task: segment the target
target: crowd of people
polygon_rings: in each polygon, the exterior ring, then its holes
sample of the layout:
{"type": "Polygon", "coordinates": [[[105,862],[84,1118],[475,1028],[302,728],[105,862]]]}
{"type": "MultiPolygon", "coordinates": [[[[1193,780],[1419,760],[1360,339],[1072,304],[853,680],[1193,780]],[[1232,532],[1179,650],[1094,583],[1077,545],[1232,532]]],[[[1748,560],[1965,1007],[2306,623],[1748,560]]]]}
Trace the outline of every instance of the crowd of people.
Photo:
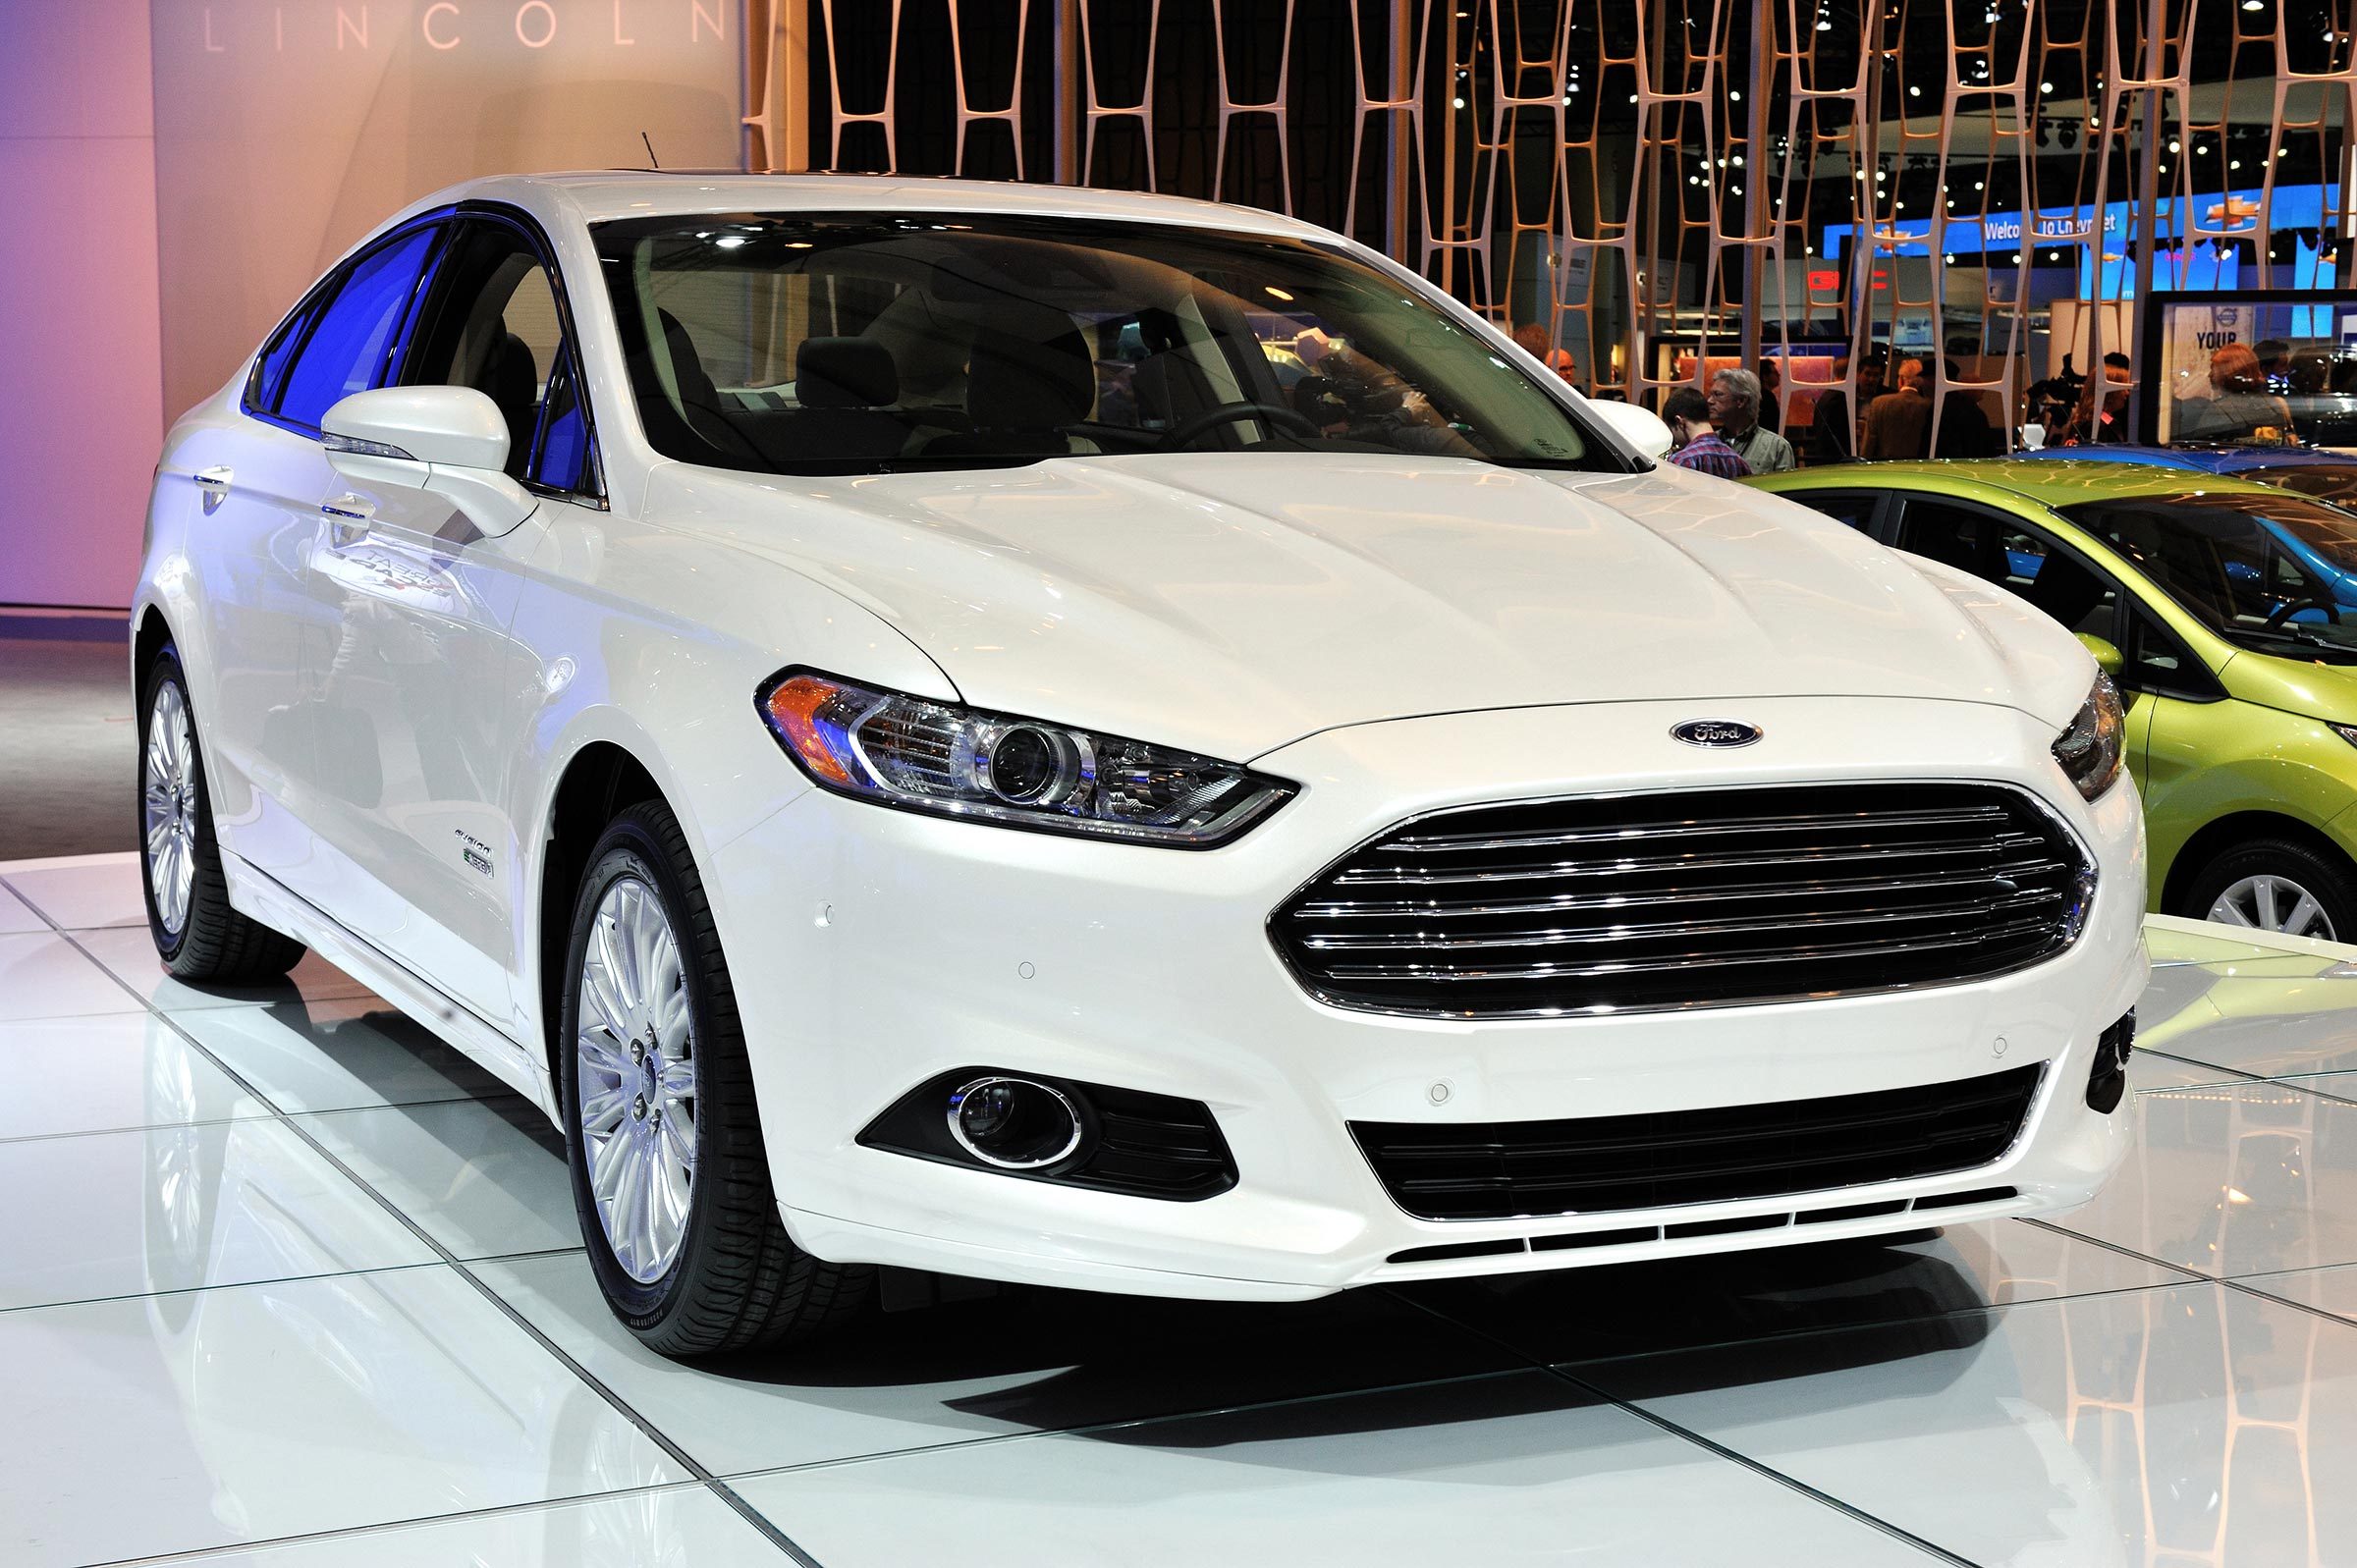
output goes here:
{"type": "MultiPolygon", "coordinates": [[[[1722,368],[1703,386],[1671,390],[1659,409],[1672,436],[1672,463],[1727,478],[1854,460],[2000,457],[2008,449],[1983,404],[1983,390],[1964,386],[1956,359],[1920,353],[1892,358],[1879,349],[1855,364],[1856,408],[1850,402],[1853,356],[1845,351],[1833,357],[1829,381],[1816,393],[1807,423],[1787,434],[1781,427],[1780,367],[1766,358],[1755,369],[1722,368]]],[[[2031,390],[2024,432],[2031,445],[2075,446],[2128,442],[2132,364],[2125,352],[2106,352],[2100,376],[2065,373],[2031,390]]],[[[2245,440],[2253,429],[2290,428],[2291,417],[2282,398],[2273,394],[2267,350],[2279,349],[2288,364],[2288,346],[2264,341],[2256,348],[2228,344],[2215,354],[2205,395],[2179,403],[2179,424],[2187,432],[2245,440]]],[[[1552,344],[1544,326],[1525,325],[1515,340],[1564,379],[1576,383],[1573,355],[1552,344]]]]}
{"type": "Polygon", "coordinates": [[[1672,393],[1661,409],[1674,440],[1670,461],[1725,478],[1863,459],[1964,458],[1999,455],[2003,448],[1975,392],[1959,387],[1957,363],[1924,356],[1901,357],[1893,372],[1882,355],[1873,356],[1856,366],[1859,412],[1854,415],[1845,386],[1851,375],[1852,357],[1843,352],[1832,364],[1833,385],[1816,396],[1809,424],[1796,445],[1777,428],[1779,375],[1774,361],[1764,361],[1758,372],[1737,368],[1721,369],[1710,378],[1707,395],[1687,387],[1672,393]]]}

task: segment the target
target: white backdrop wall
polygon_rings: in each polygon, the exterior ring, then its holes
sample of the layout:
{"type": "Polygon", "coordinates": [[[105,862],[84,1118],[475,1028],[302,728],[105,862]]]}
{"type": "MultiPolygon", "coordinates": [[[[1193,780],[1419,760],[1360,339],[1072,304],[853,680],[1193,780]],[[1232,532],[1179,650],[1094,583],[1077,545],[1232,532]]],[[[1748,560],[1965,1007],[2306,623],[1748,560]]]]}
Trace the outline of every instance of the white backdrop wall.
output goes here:
{"type": "Polygon", "coordinates": [[[148,0],[0,0],[0,190],[8,196],[8,222],[0,227],[0,604],[119,607],[128,604],[149,479],[163,424],[148,0]]]}
{"type": "Polygon", "coordinates": [[[0,605],[121,607],[129,602],[147,489],[164,426],[221,384],[334,256],[400,206],[453,182],[495,172],[645,164],[645,135],[668,168],[740,165],[742,0],[0,0],[0,185],[11,218],[0,232],[0,605]]]}

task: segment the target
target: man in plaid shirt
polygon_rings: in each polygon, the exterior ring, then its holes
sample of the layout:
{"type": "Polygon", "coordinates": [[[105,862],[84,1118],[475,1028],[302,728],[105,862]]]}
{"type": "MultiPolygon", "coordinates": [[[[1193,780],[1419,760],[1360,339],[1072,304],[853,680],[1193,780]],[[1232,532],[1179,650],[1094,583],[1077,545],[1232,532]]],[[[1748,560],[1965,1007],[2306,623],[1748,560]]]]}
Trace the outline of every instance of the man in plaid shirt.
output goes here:
{"type": "Polygon", "coordinates": [[[1714,426],[1708,403],[1703,394],[1687,386],[1672,393],[1663,406],[1662,414],[1673,437],[1673,450],[1669,456],[1669,462],[1726,479],[1736,479],[1750,475],[1753,470],[1743,457],[1719,436],[1714,426]]]}

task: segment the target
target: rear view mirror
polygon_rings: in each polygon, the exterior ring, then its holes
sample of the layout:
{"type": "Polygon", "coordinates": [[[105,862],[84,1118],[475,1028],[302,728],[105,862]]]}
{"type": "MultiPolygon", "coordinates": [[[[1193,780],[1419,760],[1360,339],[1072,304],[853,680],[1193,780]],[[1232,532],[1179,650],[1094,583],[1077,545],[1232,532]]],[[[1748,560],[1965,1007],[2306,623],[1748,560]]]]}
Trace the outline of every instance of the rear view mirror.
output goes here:
{"type": "Polygon", "coordinates": [[[1612,400],[1586,400],[1583,406],[1628,445],[1649,460],[1660,460],[1669,454],[1673,444],[1671,430],[1659,416],[1633,404],[1612,400]]]}
{"type": "Polygon", "coordinates": [[[2091,632],[2080,632],[2077,638],[2094,656],[2102,673],[2108,676],[2116,677],[2124,667],[2124,657],[2119,649],[2108,639],[2091,632]]]}
{"type": "Polygon", "coordinates": [[[477,390],[450,385],[375,389],[347,396],[327,409],[320,426],[330,466],[356,483],[423,490],[441,495],[460,508],[487,536],[509,533],[537,506],[532,494],[503,471],[511,449],[508,422],[489,397],[477,390]]]}

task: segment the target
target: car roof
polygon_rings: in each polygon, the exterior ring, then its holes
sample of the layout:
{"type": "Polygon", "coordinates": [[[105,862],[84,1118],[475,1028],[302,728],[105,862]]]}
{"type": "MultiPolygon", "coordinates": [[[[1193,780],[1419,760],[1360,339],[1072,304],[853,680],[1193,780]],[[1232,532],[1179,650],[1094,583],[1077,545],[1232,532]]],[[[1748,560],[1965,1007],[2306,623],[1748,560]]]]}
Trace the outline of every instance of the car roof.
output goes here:
{"type": "Polygon", "coordinates": [[[2343,453],[2297,447],[2275,447],[2124,445],[2113,447],[2049,449],[2043,453],[2019,455],[2023,460],[2104,461],[2193,469],[2216,474],[2228,474],[2315,466],[2345,466],[2357,462],[2357,459],[2343,453]]]}
{"type": "Polygon", "coordinates": [[[750,174],[732,172],[616,170],[494,176],[452,188],[416,204],[418,209],[471,199],[560,203],[590,224],[630,218],[775,211],[870,211],[1021,215],[1204,227],[1277,237],[1332,239],[1328,232],[1300,220],[1255,208],[1132,191],[987,181],[848,174],[750,174]]]}
{"type": "Polygon", "coordinates": [[[2010,459],[1855,462],[1807,469],[1792,477],[1779,475],[1763,487],[1778,491],[1832,488],[1875,488],[1891,480],[1902,481],[1901,489],[1951,489],[1961,494],[2002,492],[2054,510],[2088,501],[2199,493],[2248,493],[2283,500],[2286,491],[2250,480],[2190,471],[2185,468],[2115,461],[2014,458],[2010,459]]]}

